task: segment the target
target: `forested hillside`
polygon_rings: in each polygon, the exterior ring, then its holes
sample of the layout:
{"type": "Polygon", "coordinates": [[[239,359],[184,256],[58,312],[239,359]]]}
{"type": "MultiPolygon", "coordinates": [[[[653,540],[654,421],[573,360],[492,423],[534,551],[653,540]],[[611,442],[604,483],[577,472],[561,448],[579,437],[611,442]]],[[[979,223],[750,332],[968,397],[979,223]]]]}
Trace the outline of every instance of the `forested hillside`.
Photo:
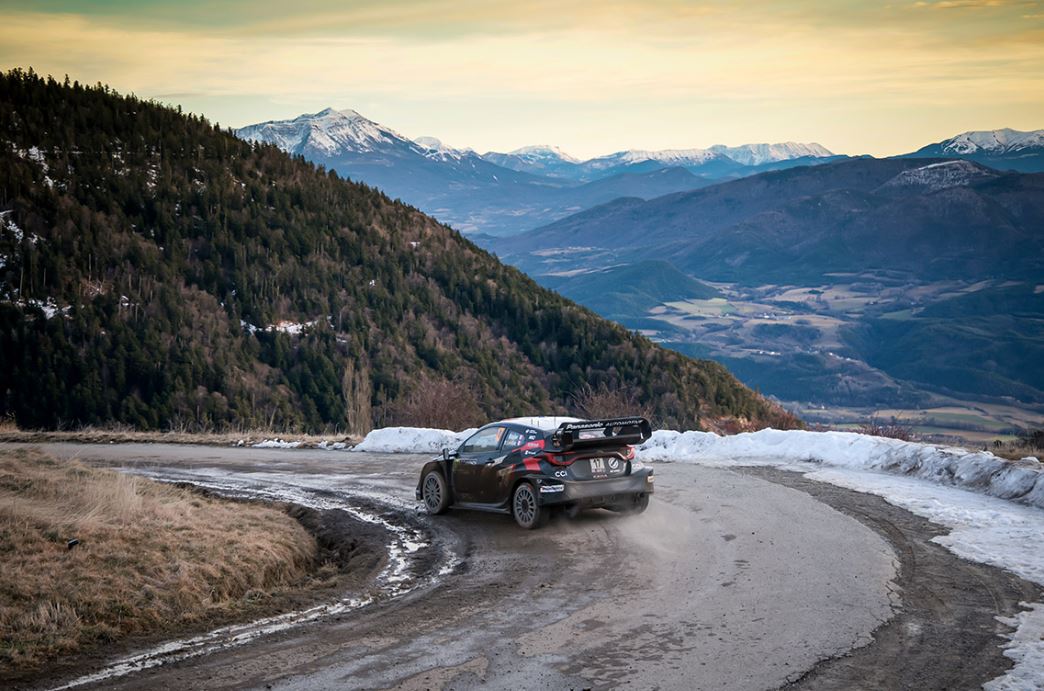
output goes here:
{"type": "Polygon", "coordinates": [[[691,426],[736,417],[751,425],[792,423],[792,419],[735,380],[722,366],[672,353],[550,292],[416,210],[267,145],[250,145],[198,118],[101,87],[85,87],[17,71],[0,75],[0,416],[12,416],[24,428],[120,423],[149,429],[263,426],[286,429],[363,431],[372,423],[396,422],[397,404],[416,387],[451,381],[472,392],[481,414],[490,416],[567,410],[572,392],[585,385],[621,390],[649,405],[664,424],[691,426]]]}

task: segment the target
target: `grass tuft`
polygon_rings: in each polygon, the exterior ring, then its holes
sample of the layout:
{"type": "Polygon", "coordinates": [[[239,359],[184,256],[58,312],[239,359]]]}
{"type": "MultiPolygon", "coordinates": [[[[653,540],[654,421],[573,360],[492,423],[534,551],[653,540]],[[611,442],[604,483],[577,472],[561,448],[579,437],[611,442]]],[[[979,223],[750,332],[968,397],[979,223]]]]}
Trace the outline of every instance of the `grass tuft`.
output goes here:
{"type": "Polygon", "coordinates": [[[314,540],[298,522],[276,507],[210,498],[193,491],[71,461],[59,460],[34,449],[0,449],[0,671],[3,677],[32,670],[62,655],[132,635],[166,632],[226,617],[276,590],[301,583],[315,563],[318,549],[314,540]]]}

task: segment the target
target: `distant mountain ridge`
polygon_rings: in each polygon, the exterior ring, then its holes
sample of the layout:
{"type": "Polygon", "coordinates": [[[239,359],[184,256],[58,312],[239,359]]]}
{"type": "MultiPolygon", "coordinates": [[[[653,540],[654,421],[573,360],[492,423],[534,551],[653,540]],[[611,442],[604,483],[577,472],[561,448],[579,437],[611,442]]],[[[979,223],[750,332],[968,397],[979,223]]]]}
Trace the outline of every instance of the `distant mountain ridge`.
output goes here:
{"type": "Polygon", "coordinates": [[[246,141],[269,143],[349,177],[375,186],[466,232],[507,235],[530,229],[611,199],[604,194],[650,198],[751,174],[763,168],[819,163],[836,158],[819,144],[753,144],[744,146],[654,151],[628,150],[583,161],[549,145],[527,146],[508,153],[490,152],[480,155],[472,149],[447,146],[435,137],[425,136],[411,139],[354,111],[328,108],[317,113],[242,127],[235,134],[246,141]],[[666,169],[683,169],[670,174],[659,174],[666,169]]]}
{"type": "Polygon", "coordinates": [[[903,157],[929,157],[959,158],[975,161],[1000,170],[1015,170],[1021,172],[1044,172],[1044,130],[1022,131],[1005,128],[996,130],[968,131],[937,143],[931,144],[903,157]]]}
{"type": "Polygon", "coordinates": [[[839,157],[818,143],[785,142],[774,144],[762,143],[737,146],[716,145],[706,148],[651,150],[630,149],[596,157],[583,161],[569,155],[556,147],[544,146],[525,147],[507,153],[489,152],[481,155],[487,160],[520,172],[542,174],[574,180],[588,181],[624,172],[645,171],[662,167],[684,167],[695,174],[723,176],[729,174],[751,174],[747,169],[794,160],[811,161],[817,159],[832,160],[839,157]]]}
{"type": "Polygon", "coordinates": [[[1004,174],[973,162],[901,159],[859,159],[761,174],[692,191],[673,194],[647,201],[623,200],[593,208],[544,227],[492,244],[500,256],[534,274],[542,274],[551,250],[560,247],[588,247],[571,255],[578,268],[598,268],[624,259],[667,259],[681,270],[702,279],[743,282],[779,280],[808,285],[832,271],[859,271],[882,267],[938,278],[1044,275],[1044,174],[1004,174]]]}

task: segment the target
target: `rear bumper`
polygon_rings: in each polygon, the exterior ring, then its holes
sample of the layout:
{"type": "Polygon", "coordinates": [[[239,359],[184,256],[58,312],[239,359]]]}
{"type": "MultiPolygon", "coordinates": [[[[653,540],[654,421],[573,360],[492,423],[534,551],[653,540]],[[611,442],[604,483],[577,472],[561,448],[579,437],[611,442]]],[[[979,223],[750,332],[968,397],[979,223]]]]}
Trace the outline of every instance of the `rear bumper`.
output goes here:
{"type": "Polygon", "coordinates": [[[542,479],[538,488],[539,500],[542,505],[578,504],[585,506],[603,506],[617,504],[633,499],[634,495],[650,494],[654,492],[653,474],[651,469],[644,469],[627,476],[601,480],[574,481],[542,479]]]}

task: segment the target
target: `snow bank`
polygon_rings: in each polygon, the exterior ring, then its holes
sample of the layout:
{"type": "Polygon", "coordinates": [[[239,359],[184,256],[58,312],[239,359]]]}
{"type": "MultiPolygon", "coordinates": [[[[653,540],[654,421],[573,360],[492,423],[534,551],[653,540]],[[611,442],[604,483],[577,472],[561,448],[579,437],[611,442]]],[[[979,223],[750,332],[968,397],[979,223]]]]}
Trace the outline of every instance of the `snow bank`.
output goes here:
{"type": "Polygon", "coordinates": [[[281,448],[289,449],[301,447],[304,442],[300,441],[288,441],[276,438],[278,439],[267,439],[251,445],[254,448],[281,448]]]}
{"type": "Polygon", "coordinates": [[[449,430],[406,427],[388,427],[371,431],[360,444],[356,445],[352,450],[358,451],[394,453],[439,453],[442,448],[455,449],[466,439],[475,432],[476,428],[455,432],[449,430]]]}
{"type": "Polygon", "coordinates": [[[1013,462],[999,458],[988,452],[971,452],[964,449],[931,445],[845,432],[782,431],[767,429],[756,432],[723,437],[712,433],[696,432],[656,431],[650,440],[638,448],[639,456],[648,461],[691,462],[728,465],[740,461],[774,465],[799,462],[811,462],[834,466],[902,474],[985,493],[995,497],[1020,501],[1044,509],[1044,465],[1032,457],[1013,462]]]}

